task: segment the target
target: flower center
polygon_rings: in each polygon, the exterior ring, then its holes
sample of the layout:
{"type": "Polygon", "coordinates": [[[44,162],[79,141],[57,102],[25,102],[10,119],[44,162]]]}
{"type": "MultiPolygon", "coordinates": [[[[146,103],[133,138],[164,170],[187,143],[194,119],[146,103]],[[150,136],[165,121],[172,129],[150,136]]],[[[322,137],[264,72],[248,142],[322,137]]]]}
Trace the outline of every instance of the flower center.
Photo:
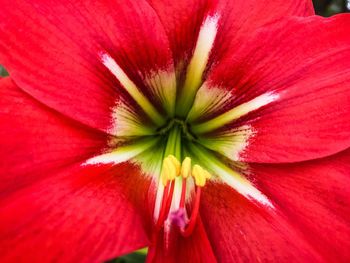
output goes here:
{"type": "Polygon", "coordinates": [[[182,87],[177,87],[176,83],[175,72],[168,72],[160,71],[144,79],[154,96],[153,101],[159,101],[157,106],[142,92],[111,56],[104,52],[100,54],[101,61],[107,69],[111,72],[138,107],[132,108],[132,103],[124,104],[119,101],[114,113],[116,121],[116,129],[112,131],[115,135],[117,143],[111,142],[110,146],[113,150],[90,159],[86,161],[86,165],[109,163],[133,162],[139,165],[144,174],[152,176],[156,182],[156,194],[154,210],[154,225],[157,230],[164,228],[164,233],[169,233],[171,228],[177,227],[184,236],[190,235],[194,228],[198,214],[202,189],[212,177],[228,185],[247,198],[273,208],[269,200],[245,178],[243,169],[238,157],[252,132],[249,125],[228,129],[226,127],[237,119],[273,101],[277,98],[274,94],[263,94],[249,101],[228,110],[206,121],[199,121],[201,117],[213,108],[218,107],[226,100],[226,95],[213,88],[209,90],[203,80],[203,76],[216,36],[219,16],[209,16],[204,21],[200,30],[192,58],[189,62],[182,87]],[[136,113],[139,109],[143,110],[142,114],[136,113]],[[217,132],[224,127],[225,131],[217,132]]]}
{"type": "Polygon", "coordinates": [[[176,129],[176,125],[181,131],[181,132],[186,139],[191,141],[196,139],[196,135],[192,132],[190,128],[190,124],[185,120],[183,120],[180,118],[173,118],[169,120],[166,125],[159,128],[156,131],[157,134],[162,135],[166,134],[172,130],[172,129],[176,129]]]}

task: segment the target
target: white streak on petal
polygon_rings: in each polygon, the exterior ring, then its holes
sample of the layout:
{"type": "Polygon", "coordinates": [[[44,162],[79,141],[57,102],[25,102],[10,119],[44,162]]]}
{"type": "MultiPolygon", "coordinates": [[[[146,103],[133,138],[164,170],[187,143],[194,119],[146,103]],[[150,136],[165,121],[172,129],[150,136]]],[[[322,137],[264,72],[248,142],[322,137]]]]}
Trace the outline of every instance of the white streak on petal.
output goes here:
{"type": "Polygon", "coordinates": [[[146,97],[140,91],[137,87],[135,83],[131,80],[123,70],[116,62],[112,57],[105,53],[100,54],[102,64],[107,67],[112,74],[116,77],[123,87],[145,112],[148,116],[158,124],[163,124],[164,121],[162,117],[146,97]]]}
{"type": "MultiPolygon", "coordinates": [[[[126,74],[111,56],[105,53],[101,53],[101,60],[104,66],[106,66],[109,70],[119,81],[125,89],[126,90],[131,94],[136,94],[139,92],[135,84],[129,78],[126,74]]],[[[130,95],[133,97],[136,95],[130,95]]]]}
{"type": "Polygon", "coordinates": [[[238,117],[245,115],[266,105],[274,101],[279,98],[279,95],[275,93],[271,92],[270,92],[263,94],[251,100],[238,106],[234,109],[235,111],[235,115],[240,116],[238,117]]]}
{"type": "Polygon", "coordinates": [[[85,162],[86,165],[93,164],[103,164],[112,163],[116,164],[121,163],[127,161],[138,154],[140,152],[136,150],[133,151],[125,152],[121,153],[115,152],[108,153],[97,156],[90,159],[85,162]]]}
{"type": "Polygon", "coordinates": [[[254,200],[263,205],[268,207],[272,209],[274,209],[274,207],[270,200],[256,188],[253,186],[251,182],[246,179],[240,174],[236,171],[223,169],[219,167],[216,167],[215,172],[220,176],[221,180],[237,191],[239,193],[251,200],[254,200]]]}
{"type": "Polygon", "coordinates": [[[192,105],[197,92],[200,87],[202,83],[203,78],[203,74],[207,65],[211,51],[214,45],[218,29],[219,14],[212,16],[208,16],[203,23],[200,29],[198,37],[192,58],[187,69],[186,76],[183,88],[180,95],[179,100],[181,103],[180,107],[176,110],[182,115],[185,116],[189,111],[192,105]]]}
{"type": "Polygon", "coordinates": [[[228,166],[214,155],[209,152],[203,148],[199,148],[192,144],[191,150],[198,159],[202,165],[208,169],[211,173],[215,175],[239,193],[248,199],[257,201],[257,202],[270,208],[274,208],[273,204],[271,203],[269,199],[256,188],[255,188],[253,184],[242,175],[228,166]]]}
{"type": "Polygon", "coordinates": [[[194,53],[191,61],[190,68],[190,72],[187,73],[189,74],[195,75],[201,78],[204,71],[208,61],[210,53],[214,44],[215,39],[217,34],[219,15],[213,16],[208,16],[201,27],[197,41],[194,53]]]}
{"type": "Polygon", "coordinates": [[[126,146],[121,146],[115,150],[111,152],[99,155],[94,157],[87,160],[83,165],[104,164],[112,163],[115,164],[121,163],[127,161],[143,152],[152,146],[158,141],[156,140],[148,140],[148,141],[140,143],[128,145],[126,146]]]}
{"type": "Polygon", "coordinates": [[[228,111],[218,116],[203,123],[193,126],[193,132],[198,133],[206,133],[214,130],[224,126],[235,120],[272,102],[279,98],[279,95],[272,92],[268,92],[259,96],[228,111]]]}

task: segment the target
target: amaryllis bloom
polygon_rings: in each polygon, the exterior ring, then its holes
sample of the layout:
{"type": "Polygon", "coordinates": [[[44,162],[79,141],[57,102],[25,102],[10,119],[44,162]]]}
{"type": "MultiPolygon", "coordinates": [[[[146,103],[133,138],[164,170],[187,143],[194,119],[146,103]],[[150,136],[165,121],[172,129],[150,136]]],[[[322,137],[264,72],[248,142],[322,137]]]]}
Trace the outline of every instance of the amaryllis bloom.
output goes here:
{"type": "Polygon", "coordinates": [[[115,0],[111,1],[49,0],[27,1],[0,1],[0,60],[11,76],[0,80],[0,172],[0,262],[101,262],[146,246],[150,247],[147,262],[350,262],[350,58],[350,15],[340,15],[326,19],[314,15],[311,0],[176,0],[115,0]]]}

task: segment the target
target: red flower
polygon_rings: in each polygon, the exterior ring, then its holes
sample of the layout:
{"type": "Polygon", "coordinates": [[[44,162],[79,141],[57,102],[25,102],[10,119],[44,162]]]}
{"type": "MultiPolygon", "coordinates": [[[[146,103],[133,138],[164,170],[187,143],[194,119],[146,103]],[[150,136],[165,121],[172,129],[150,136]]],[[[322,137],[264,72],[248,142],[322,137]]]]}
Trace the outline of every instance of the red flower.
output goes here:
{"type": "Polygon", "coordinates": [[[11,77],[0,80],[0,141],[1,145],[0,222],[0,262],[97,262],[112,258],[144,246],[150,246],[148,262],[350,262],[350,256],[350,114],[350,15],[341,15],[326,19],[314,16],[311,1],[305,0],[254,1],[250,0],[196,1],[125,0],[121,1],[15,1],[0,1],[0,61],[9,71],[11,77]]]}

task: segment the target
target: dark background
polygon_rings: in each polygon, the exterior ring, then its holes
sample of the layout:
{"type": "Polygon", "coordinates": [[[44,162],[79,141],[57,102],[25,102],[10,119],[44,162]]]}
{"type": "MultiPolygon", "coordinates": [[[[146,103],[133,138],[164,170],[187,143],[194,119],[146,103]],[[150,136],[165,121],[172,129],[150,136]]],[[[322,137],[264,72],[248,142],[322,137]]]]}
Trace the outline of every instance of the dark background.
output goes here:
{"type": "MultiPolygon", "coordinates": [[[[330,16],[335,14],[340,13],[350,12],[350,0],[313,0],[314,6],[317,14],[319,15],[326,16],[330,16]]],[[[142,250],[129,255],[125,256],[115,260],[110,261],[107,263],[139,263],[144,262],[146,253],[146,250],[142,250]]],[[[0,65],[0,76],[6,76],[8,75],[5,69],[0,65]]]]}
{"type": "Polygon", "coordinates": [[[330,16],[334,14],[339,13],[349,12],[350,10],[350,0],[313,0],[314,6],[317,14],[324,16],[330,16]]]}

